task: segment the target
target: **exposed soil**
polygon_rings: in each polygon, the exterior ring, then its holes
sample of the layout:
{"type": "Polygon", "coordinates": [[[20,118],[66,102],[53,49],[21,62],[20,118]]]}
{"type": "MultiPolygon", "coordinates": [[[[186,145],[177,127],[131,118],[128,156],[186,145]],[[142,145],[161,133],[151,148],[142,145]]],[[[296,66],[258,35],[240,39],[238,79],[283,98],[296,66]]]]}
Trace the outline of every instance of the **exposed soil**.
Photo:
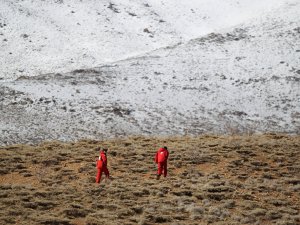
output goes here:
{"type": "Polygon", "coordinates": [[[95,224],[210,224],[300,224],[300,151],[300,136],[289,136],[276,134],[249,136],[212,136],[156,138],[138,137],[131,137],[124,139],[113,139],[101,141],[83,140],[75,143],[47,142],[36,145],[14,145],[0,148],[1,163],[0,176],[0,224],[72,224],[76,225],[95,224]],[[103,179],[99,185],[95,184],[95,158],[99,153],[94,149],[98,146],[109,148],[108,155],[108,166],[112,176],[110,180],[103,179]],[[164,144],[170,149],[169,174],[167,178],[156,181],[155,176],[156,166],[153,162],[155,151],[164,144]]]}

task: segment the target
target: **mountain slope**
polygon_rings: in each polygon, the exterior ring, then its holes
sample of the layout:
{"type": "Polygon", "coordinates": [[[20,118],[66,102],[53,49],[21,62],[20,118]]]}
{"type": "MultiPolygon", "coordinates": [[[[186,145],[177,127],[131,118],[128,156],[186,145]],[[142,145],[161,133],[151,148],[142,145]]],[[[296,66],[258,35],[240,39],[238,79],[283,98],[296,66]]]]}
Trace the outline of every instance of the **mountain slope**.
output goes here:
{"type": "Polygon", "coordinates": [[[221,33],[212,33],[206,36],[192,40],[187,43],[161,49],[145,55],[89,70],[78,70],[64,74],[48,74],[36,77],[22,77],[13,82],[2,83],[0,87],[1,93],[1,143],[5,144],[49,139],[70,140],[86,137],[93,138],[111,137],[127,135],[165,135],[215,133],[245,133],[274,131],[292,133],[299,133],[300,119],[299,58],[300,50],[298,45],[300,28],[298,17],[299,3],[293,3],[269,13],[265,17],[231,29],[225,30],[221,33]]]}
{"type": "Polygon", "coordinates": [[[95,67],[105,63],[137,55],[165,46],[194,38],[220,29],[238,24],[250,18],[258,16],[265,12],[278,7],[288,0],[278,0],[274,4],[273,0],[258,1],[248,0],[238,1],[234,0],[224,1],[218,0],[210,1],[206,0],[182,2],[178,0],[169,2],[148,0],[143,1],[133,0],[116,0],[112,1],[104,0],[75,1],[71,0],[45,0],[41,1],[23,0],[2,0],[0,6],[0,80],[13,80],[21,76],[34,76],[47,73],[68,72],[75,69],[95,67]]]}

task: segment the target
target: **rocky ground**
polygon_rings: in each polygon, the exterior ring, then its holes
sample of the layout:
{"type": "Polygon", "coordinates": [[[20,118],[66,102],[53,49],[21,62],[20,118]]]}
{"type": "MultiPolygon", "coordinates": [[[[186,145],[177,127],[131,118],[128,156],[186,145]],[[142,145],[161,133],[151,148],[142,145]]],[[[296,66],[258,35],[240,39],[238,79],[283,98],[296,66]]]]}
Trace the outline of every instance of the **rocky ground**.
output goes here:
{"type": "Polygon", "coordinates": [[[1,167],[0,172],[0,224],[71,224],[75,225],[94,224],[205,224],[300,224],[300,165],[299,159],[300,137],[275,134],[249,136],[211,136],[155,138],[141,137],[132,137],[121,139],[111,139],[99,141],[83,140],[74,143],[46,142],[35,145],[13,145],[0,148],[1,167]],[[99,185],[95,184],[95,157],[99,154],[94,150],[98,146],[107,147],[111,180],[103,180],[99,185]],[[166,179],[156,180],[153,159],[156,150],[163,145],[168,146],[170,151],[169,175],[166,179]]]}

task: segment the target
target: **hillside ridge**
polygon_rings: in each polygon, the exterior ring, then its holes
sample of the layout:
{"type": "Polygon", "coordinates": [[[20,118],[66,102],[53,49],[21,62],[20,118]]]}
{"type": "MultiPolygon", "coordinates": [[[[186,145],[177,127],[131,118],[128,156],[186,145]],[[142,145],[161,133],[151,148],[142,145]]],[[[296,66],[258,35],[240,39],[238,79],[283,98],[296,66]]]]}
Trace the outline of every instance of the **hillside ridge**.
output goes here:
{"type": "Polygon", "coordinates": [[[162,138],[134,137],[105,140],[84,140],[66,143],[57,141],[45,142],[35,145],[14,145],[0,148],[1,165],[0,174],[1,203],[0,224],[64,224],[68,225],[123,224],[205,224],[209,223],[220,224],[299,224],[300,200],[299,190],[300,180],[299,173],[300,165],[299,158],[300,136],[291,136],[280,134],[266,134],[264,135],[242,136],[228,136],[204,135],[195,137],[168,137],[162,138]],[[100,185],[95,184],[96,169],[94,159],[100,154],[95,150],[96,146],[108,148],[108,166],[112,180],[102,180],[100,185]],[[170,153],[167,178],[157,181],[155,177],[156,167],[154,163],[155,151],[162,146],[168,146],[170,153]]]}

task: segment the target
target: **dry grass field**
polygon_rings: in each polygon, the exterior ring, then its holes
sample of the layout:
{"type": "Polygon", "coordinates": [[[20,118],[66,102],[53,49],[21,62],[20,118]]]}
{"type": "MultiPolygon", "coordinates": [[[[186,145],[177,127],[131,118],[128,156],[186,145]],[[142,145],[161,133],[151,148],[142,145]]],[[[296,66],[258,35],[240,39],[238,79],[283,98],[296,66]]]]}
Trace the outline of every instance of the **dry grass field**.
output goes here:
{"type": "Polygon", "coordinates": [[[36,145],[15,145],[0,148],[1,163],[0,170],[0,224],[41,224],[50,225],[71,224],[75,225],[120,224],[260,224],[300,224],[300,136],[289,136],[277,134],[246,136],[213,136],[157,138],[139,137],[129,137],[125,139],[114,139],[101,141],[83,140],[75,143],[47,142],[36,145]],[[99,153],[94,149],[99,146],[108,148],[108,165],[112,178],[108,180],[103,179],[100,185],[95,184],[95,158],[99,153]],[[156,166],[153,161],[156,150],[165,144],[170,149],[169,176],[158,181],[155,178],[156,166]]]}

